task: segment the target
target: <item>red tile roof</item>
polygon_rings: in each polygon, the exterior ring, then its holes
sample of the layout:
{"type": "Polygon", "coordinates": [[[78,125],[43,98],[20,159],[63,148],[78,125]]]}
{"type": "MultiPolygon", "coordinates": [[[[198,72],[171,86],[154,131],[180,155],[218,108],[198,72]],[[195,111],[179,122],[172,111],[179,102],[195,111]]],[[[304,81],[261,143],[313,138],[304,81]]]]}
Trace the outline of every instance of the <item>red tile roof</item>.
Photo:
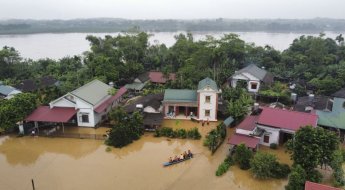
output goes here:
{"type": "Polygon", "coordinates": [[[40,106],[29,115],[25,120],[28,121],[48,122],[57,122],[55,123],[63,122],[67,122],[76,114],[78,110],[74,109],[76,108],[62,107],[55,107],[51,109],[50,108],[49,106],[40,106]]]}
{"type": "Polygon", "coordinates": [[[305,190],[342,190],[339,188],[337,188],[325,185],[312,182],[308,181],[306,181],[305,186],[305,190]]]}
{"type": "Polygon", "coordinates": [[[296,131],[301,127],[308,125],[310,125],[316,127],[317,125],[318,116],[316,114],[299,112],[295,111],[285,110],[272,108],[264,107],[261,113],[257,122],[259,124],[272,127],[296,131]]]}
{"type": "Polygon", "coordinates": [[[259,116],[249,116],[245,118],[237,127],[237,129],[249,130],[250,131],[254,130],[256,126],[256,121],[257,121],[259,116]]]}
{"type": "MultiPolygon", "coordinates": [[[[167,79],[165,78],[163,73],[158,71],[153,71],[149,72],[149,77],[151,82],[156,83],[162,83],[162,84],[166,83],[167,79]]],[[[176,74],[174,73],[170,73],[169,76],[169,80],[175,80],[176,78],[176,74]]]]}
{"type": "Polygon", "coordinates": [[[108,107],[116,100],[126,93],[127,91],[128,90],[124,87],[121,87],[116,93],[115,95],[110,97],[102,103],[95,108],[94,110],[96,113],[100,113],[102,112],[108,107]]]}
{"type": "Polygon", "coordinates": [[[228,140],[228,144],[234,145],[238,145],[243,143],[244,144],[248,147],[251,148],[256,148],[259,143],[260,139],[258,138],[253,137],[239,134],[235,134],[231,136],[228,140]]]}

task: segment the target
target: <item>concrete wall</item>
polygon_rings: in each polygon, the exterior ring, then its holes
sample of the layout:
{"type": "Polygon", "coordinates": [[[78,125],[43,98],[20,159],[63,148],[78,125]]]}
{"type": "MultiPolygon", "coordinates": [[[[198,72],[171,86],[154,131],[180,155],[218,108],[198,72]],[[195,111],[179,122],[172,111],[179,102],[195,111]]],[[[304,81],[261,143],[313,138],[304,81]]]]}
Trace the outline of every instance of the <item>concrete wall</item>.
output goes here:
{"type": "Polygon", "coordinates": [[[213,121],[217,121],[217,112],[218,96],[217,92],[211,89],[208,90],[206,89],[202,90],[198,90],[199,98],[199,117],[198,115],[199,120],[203,120],[208,121],[206,120],[213,121]],[[205,116],[205,110],[210,110],[210,116],[205,116]],[[209,103],[207,102],[206,101],[206,96],[210,96],[211,98],[209,103]]]}
{"type": "Polygon", "coordinates": [[[93,106],[87,103],[82,100],[78,99],[76,99],[77,108],[79,109],[78,113],[77,114],[78,126],[89,127],[95,127],[96,123],[97,125],[96,119],[98,120],[98,118],[96,118],[93,110],[93,106]],[[87,123],[83,123],[80,117],[83,113],[88,114],[89,116],[89,122],[87,123]]]}
{"type": "Polygon", "coordinates": [[[257,125],[257,127],[265,130],[266,131],[260,140],[260,144],[267,146],[270,146],[270,144],[275,143],[275,144],[279,144],[279,141],[280,129],[269,127],[261,125],[257,125]],[[267,135],[269,136],[269,142],[267,143],[264,142],[264,136],[267,135]]]}
{"type": "Polygon", "coordinates": [[[236,133],[245,135],[249,136],[253,131],[252,131],[241,129],[236,128],[236,133]]]}

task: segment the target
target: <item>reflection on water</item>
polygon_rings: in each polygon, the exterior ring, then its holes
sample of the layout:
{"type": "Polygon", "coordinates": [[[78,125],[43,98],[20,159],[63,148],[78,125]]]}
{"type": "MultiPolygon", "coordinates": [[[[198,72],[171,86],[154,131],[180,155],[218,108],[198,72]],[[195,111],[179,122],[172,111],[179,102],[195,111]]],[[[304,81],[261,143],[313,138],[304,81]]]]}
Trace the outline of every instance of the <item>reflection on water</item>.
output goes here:
{"type": "MultiPolygon", "coordinates": [[[[283,190],[287,180],[268,180],[262,181],[253,179],[249,171],[243,171],[234,165],[227,173],[220,177],[215,177],[215,171],[228,152],[228,146],[225,142],[212,157],[206,147],[202,147],[202,140],[190,140],[159,138],[155,138],[152,133],[146,133],[142,138],[126,147],[119,149],[112,148],[110,152],[105,151],[106,147],[102,141],[83,139],[72,139],[33,137],[18,138],[14,137],[0,137],[0,189],[6,189],[31,190],[30,180],[34,178],[37,189],[69,190],[118,189],[167,189],[171,190],[188,189],[201,189],[262,190],[283,190]],[[164,168],[162,164],[171,156],[190,149],[196,154],[194,158],[185,162],[164,168]]],[[[213,122],[208,126],[203,127],[199,124],[186,121],[167,120],[162,124],[166,126],[190,128],[197,126],[203,135],[218,124],[213,122]]],[[[267,148],[261,148],[261,151],[269,151],[275,154],[285,163],[292,164],[283,148],[276,150],[271,150],[267,148]]],[[[228,132],[233,133],[233,128],[228,132]]]]}

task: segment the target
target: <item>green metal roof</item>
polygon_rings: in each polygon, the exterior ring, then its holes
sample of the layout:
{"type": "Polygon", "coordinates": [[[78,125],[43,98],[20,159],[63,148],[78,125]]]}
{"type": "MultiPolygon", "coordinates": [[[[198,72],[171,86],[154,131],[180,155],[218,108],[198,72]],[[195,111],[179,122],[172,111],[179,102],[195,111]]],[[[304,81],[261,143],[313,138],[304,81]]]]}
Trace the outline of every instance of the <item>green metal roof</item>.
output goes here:
{"type": "Polygon", "coordinates": [[[96,79],[71,92],[71,94],[75,95],[76,96],[93,105],[95,105],[99,103],[106,98],[107,98],[110,96],[108,92],[112,87],[96,79]]]}
{"type": "Polygon", "coordinates": [[[216,82],[211,79],[208,77],[204,79],[199,82],[198,86],[198,90],[204,89],[206,86],[207,88],[207,86],[216,91],[218,91],[218,88],[216,82]]]}
{"type": "Polygon", "coordinates": [[[196,90],[180,89],[166,89],[164,95],[164,100],[162,101],[169,102],[196,102],[197,100],[197,92],[196,90]]]}
{"type": "Polygon", "coordinates": [[[318,125],[319,125],[336,128],[343,129],[345,129],[345,112],[333,112],[321,111],[317,110],[316,113],[319,116],[318,121],[318,125]]]}
{"type": "Polygon", "coordinates": [[[146,84],[144,83],[134,82],[136,83],[126,84],[125,87],[126,89],[135,90],[139,90],[139,91],[143,89],[146,84]]]}

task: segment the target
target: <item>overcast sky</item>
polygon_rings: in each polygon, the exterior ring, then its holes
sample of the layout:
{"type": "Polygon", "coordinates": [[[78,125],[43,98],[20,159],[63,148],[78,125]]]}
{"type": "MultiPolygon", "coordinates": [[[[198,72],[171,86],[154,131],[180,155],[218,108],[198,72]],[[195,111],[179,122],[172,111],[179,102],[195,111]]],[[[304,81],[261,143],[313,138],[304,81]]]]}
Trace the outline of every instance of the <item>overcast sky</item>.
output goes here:
{"type": "Polygon", "coordinates": [[[25,18],[38,19],[63,19],[82,18],[105,17],[136,19],[166,19],[170,18],[175,19],[215,18],[309,18],[321,17],[336,18],[345,18],[345,0],[0,0],[0,19],[14,18],[27,19],[25,18]]]}

